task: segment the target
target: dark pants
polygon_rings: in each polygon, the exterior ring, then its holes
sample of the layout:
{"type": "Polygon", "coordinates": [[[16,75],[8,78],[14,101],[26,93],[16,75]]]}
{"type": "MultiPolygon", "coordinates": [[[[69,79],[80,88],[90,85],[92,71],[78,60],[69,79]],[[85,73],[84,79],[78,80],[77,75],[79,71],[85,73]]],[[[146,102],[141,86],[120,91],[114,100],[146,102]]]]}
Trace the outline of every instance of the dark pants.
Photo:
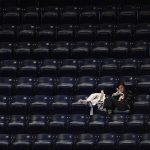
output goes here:
{"type": "Polygon", "coordinates": [[[112,97],[113,98],[106,98],[105,102],[104,103],[104,107],[108,110],[109,109],[114,110],[116,108],[121,111],[124,111],[129,109],[128,103],[127,105],[125,102],[118,101],[116,100],[112,97]]]}

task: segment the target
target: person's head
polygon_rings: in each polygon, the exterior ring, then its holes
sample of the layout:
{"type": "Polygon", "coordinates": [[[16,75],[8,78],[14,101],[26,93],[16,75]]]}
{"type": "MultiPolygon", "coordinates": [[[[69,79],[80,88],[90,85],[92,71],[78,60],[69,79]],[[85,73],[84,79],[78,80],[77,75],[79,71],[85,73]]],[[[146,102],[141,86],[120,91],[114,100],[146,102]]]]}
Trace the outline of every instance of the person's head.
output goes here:
{"type": "Polygon", "coordinates": [[[122,82],[118,84],[117,87],[118,90],[123,93],[126,91],[126,86],[124,82],[122,82]]]}

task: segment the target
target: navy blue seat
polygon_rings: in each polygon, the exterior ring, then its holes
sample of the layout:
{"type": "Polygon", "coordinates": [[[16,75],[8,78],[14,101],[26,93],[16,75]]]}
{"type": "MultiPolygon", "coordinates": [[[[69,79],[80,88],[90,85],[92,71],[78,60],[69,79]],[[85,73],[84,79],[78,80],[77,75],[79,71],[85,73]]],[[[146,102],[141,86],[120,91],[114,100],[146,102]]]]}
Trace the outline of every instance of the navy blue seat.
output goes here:
{"type": "Polygon", "coordinates": [[[34,133],[41,133],[45,132],[47,128],[46,127],[47,120],[47,116],[43,115],[31,115],[33,116],[29,116],[28,119],[27,128],[28,132],[33,134],[34,133]]]}
{"type": "Polygon", "coordinates": [[[135,101],[133,105],[134,107],[134,112],[137,113],[148,113],[149,112],[150,104],[150,95],[138,95],[135,97],[135,101]]]}
{"type": "Polygon", "coordinates": [[[20,114],[27,114],[28,112],[29,104],[31,100],[31,97],[26,95],[17,95],[10,97],[8,105],[8,112],[11,114],[17,114],[15,115],[20,114]]]}
{"type": "Polygon", "coordinates": [[[79,75],[82,76],[94,76],[98,75],[98,68],[97,63],[98,63],[96,59],[82,59],[78,61],[79,67],[79,75]]]}
{"type": "Polygon", "coordinates": [[[35,150],[47,149],[51,149],[52,148],[53,140],[53,135],[49,134],[37,134],[34,139],[33,143],[32,144],[32,148],[35,150]]]}
{"type": "Polygon", "coordinates": [[[150,144],[150,133],[146,133],[142,135],[141,134],[141,138],[139,144],[139,149],[142,150],[149,150],[150,144]]]}
{"type": "Polygon", "coordinates": [[[100,75],[109,75],[107,76],[112,75],[117,75],[118,73],[118,61],[116,59],[112,58],[105,58],[107,59],[103,59],[102,62],[100,69],[100,75]]]}
{"type": "Polygon", "coordinates": [[[110,149],[115,150],[116,149],[117,139],[117,135],[112,133],[105,133],[98,135],[98,136],[97,140],[98,139],[96,143],[96,150],[100,149],[105,150],[106,149],[110,149]]]}
{"type": "Polygon", "coordinates": [[[68,116],[67,115],[59,114],[53,114],[55,115],[50,115],[48,118],[47,127],[48,125],[48,130],[52,133],[63,133],[67,132],[68,127],[67,129],[68,123],[68,116]]]}
{"type": "Polygon", "coordinates": [[[73,100],[72,101],[70,110],[72,114],[75,114],[80,112],[82,114],[87,114],[89,109],[89,106],[85,104],[81,103],[80,103],[77,101],[81,99],[84,100],[89,96],[85,95],[75,95],[73,100]]]}
{"type": "Polygon", "coordinates": [[[35,83],[35,79],[34,78],[26,77],[20,77],[16,79],[15,86],[14,93],[18,95],[32,95],[33,94],[33,90],[35,83]]]}
{"type": "Polygon", "coordinates": [[[122,59],[120,60],[119,69],[119,74],[122,75],[128,75],[126,76],[131,75],[136,75],[137,73],[138,68],[137,67],[137,60],[135,59],[129,58],[127,59],[122,59]]]}
{"type": "Polygon", "coordinates": [[[76,59],[63,59],[61,65],[60,63],[59,71],[59,75],[62,76],[77,76],[78,74],[78,63],[76,59]]]}
{"type": "Polygon", "coordinates": [[[128,132],[132,132],[135,133],[133,132],[139,133],[143,133],[145,130],[145,115],[143,114],[133,114],[129,116],[127,123],[127,130],[128,132]]]}
{"type": "Polygon", "coordinates": [[[42,24],[37,30],[36,40],[39,42],[49,42],[56,41],[56,35],[55,26],[51,25],[46,25],[42,24]]]}
{"type": "Polygon", "coordinates": [[[139,138],[137,134],[131,133],[125,133],[121,135],[120,135],[118,144],[117,145],[118,149],[123,150],[127,150],[125,149],[130,148],[134,150],[137,150],[138,146],[139,138]]]}
{"type": "Polygon", "coordinates": [[[150,76],[148,75],[144,75],[142,76],[138,76],[137,81],[137,92],[143,94],[149,94],[150,80],[150,76]]]}
{"type": "Polygon", "coordinates": [[[140,10],[139,11],[138,21],[141,23],[149,23],[150,15],[149,14],[150,10],[149,12],[149,6],[142,6],[140,10]]]}
{"type": "Polygon", "coordinates": [[[88,120],[86,115],[80,114],[72,114],[74,115],[70,115],[69,118],[68,131],[72,133],[85,133],[87,129],[87,120],[88,120]]]}
{"type": "Polygon", "coordinates": [[[32,44],[28,42],[20,42],[16,44],[14,50],[14,58],[16,59],[20,59],[20,60],[24,59],[28,59],[31,58],[31,54],[32,44]]]}
{"type": "Polygon", "coordinates": [[[13,136],[12,143],[11,142],[10,148],[13,150],[20,150],[18,149],[26,150],[30,150],[32,145],[31,146],[32,140],[32,136],[29,134],[17,134],[13,136]]]}
{"type": "Polygon", "coordinates": [[[108,128],[107,130],[112,133],[124,133],[126,130],[126,118],[127,120],[126,115],[122,114],[114,114],[112,115],[111,115],[109,119],[107,124],[108,128]]]}
{"type": "Polygon", "coordinates": [[[38,95],[54,95],[55,89],[55,79],[51,77],[39,77],[37,81],[35,89],[35,93],[38,95]]]}
{"type": "Polygon", "coordinates": [[[18,133],[25,133],[27,128],[26,123],[26,117],[21,115],[11,115],[13,116],[9,116],[8,121],[8,129],[9,133],[15,134],[18,133]]]}
{"type": "Polygon", "coordinates": [[[94,92],[96,87],[96,78],[88,76],[82,76],[84,77],[79,77],[78,79],[76,89],[77,87],[77,93],[80,94],[84,94],[82,95],[89,94],[90,94],[94,92]]]}
{"type": "Polygon", "coordinates": [[[3,42],[0,43],[0,58],[1,60],[12,59],[13,55],[12,49],[13,47],[12,43],[8,43],[5,41],[6,42],[1,43],[3,42]]]}
{"type": "Polygon", "coordinates": [[[49,76],[57,76],[58,72],[59,61],[52,59],[46,59],[42,60],[39,64],[39,75],[42,76],[48,77],[49,76]]]}
{"type": "Polygon", "coordinates": [[[76,79],[72,77],[59,77],[61,78],[57,78],[56,91],[56,93],[59,95],[63,95],[61,94],[65,95],[63,94],[72,95],[74,93],[75,89],[75,81],[76,79]]]}
{"type": "Polygon", "coordinates": [[[31,114],[47,114],[48,112],[49,105],[50,105],[52,100],[50,99],[52,98],[46,95],[34,95],[31,99],[30,103],[29,110],[31,114]]]}
{"type": "Polygon", "coordinates": [[[38,42],[40,43],[37,43],[33,49],[33,53],[32,54],[33,58],[38,59],[42,60],[40,59],[46,59],[50,58],[50,52],[49,43],[42,42],[38,42]]]}
{"type": "Polygon", "coordinates": [[[8,132],[7,123],[7,117],[4,115],[0,115],[0,131],[1,133],[5,133],[8,132]]]}
{"type": "Polygon", "coordinates": [[[60,150],[61,148],[64,149],[69,150],[73,149],[74,145],[74,135],[72,134],[59,134],[56,136],[56,140],[54,144],[54,149],[56,150],[60,150]]]}
{"type": "Polygon", "coordinates": [[[11,95],[13,92],[13,79],[8,77],[0,77],[0,95],[11,95]]]}
{"type": "Polygon", "coordinates": [[[70,54],[69,43],[65,42],[55,42],[57,43],[53,43],[51,46],[51,56],[52,58],[63,59],[69,58],[70,54]]]}
{"type": "Polygon", "coordinates": [[[37,76],[37,61],[33,60],[22,60],[19,65],[18,70],[18,75],[21,76],[25,77],[26,76],[30,77],[35,76],[37,76]]]}
{"type": "Polygon", "coordinates": [[[3,150],[8,150],[11,142],[11,136],[8,134],[0,134],[0,149],[3,150]]]}
{"type": "Polygon", "coordinates": [[[90,119],[88,125],[88,131],[91,133],[96,133],[94,134],[101,133],[102,133],[106,131],[106,127],[107,119],[105,115],[98,114],[94,114],[96,115],[90,116],[90,119]]]}
{"type": "Polygon", "coordinates": [[[95,146],[95,136],[93,134],[87,133],[82,133],[84,134],[79,134],[77,138],[77,143],[76,141],[75,148],[78,150],[86,149],[89,150],[94,150],[95,146]]]}
{"type": "Polygon", "coordinates": [[[91,56],[95,58],[105,58],[109,56],[110,47],[108,42],[106,41],[107,42],[103,41],[96,41],[98,42],[94,42],[91,46],[91,56]]]}
{"type": "Polygon", "coordinates": [[[138,71],[138,73],[141,75],[149,75],[150,73],[150,59],[149,58],[145,59],[147,58],[140,60],[139,64],[138,68],[139,66],[138,71]]]}
{"type": "Polygon", "coordinates": [[[117,84],[118,80],[116,77],[110,76],[104,76],[97,79],[98,84],[97,82],[97,88],[96,86],[97,91],[104,90],[105,93],[108,94],[112,94],[117,84]]]}
{"type": "Polygon", "coordinates": [[[18,62],[15,60],[4,60],[0,62],[0,72],[1,76],[6,76],[4,77],[9,76],[9,77],[12,76],[13,77],[17,75],[18,66],[18,62]]]}

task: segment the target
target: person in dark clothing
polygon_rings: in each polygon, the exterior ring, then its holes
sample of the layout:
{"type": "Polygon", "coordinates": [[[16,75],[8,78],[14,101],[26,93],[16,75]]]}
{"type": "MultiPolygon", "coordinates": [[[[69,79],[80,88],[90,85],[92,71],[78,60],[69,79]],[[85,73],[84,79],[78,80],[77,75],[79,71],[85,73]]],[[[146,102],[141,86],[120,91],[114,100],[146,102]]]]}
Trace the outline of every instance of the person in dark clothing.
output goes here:
{"type": "Polygon", "coordinates": [[[126,85],[122,82],[123,83],[119,83],[117,87],[117,91],[114,93],[112,95],[110,99],[106,99],[104,105],[104,106],[108,111],[109,114],[111,114],[114,109],[116,109],[120,111],[130,110],[131,112],[133,105],[134,99],[133,92],[129,90],[126,89],[126,85]]]}

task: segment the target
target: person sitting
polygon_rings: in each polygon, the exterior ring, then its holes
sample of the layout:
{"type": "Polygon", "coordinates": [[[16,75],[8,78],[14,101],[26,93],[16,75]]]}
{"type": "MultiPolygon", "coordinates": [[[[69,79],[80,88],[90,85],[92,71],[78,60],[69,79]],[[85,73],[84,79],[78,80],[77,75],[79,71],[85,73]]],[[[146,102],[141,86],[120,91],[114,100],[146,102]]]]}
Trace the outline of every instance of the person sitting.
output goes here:
{"type": "Polygon", "coordinates": [[[105,102],[104,106],[108,111],[109,115],[110,114],[116,109],[120,111],[124,111],[128,110],[130,111],[132,110],[134,98],[133,93],[131,90],[127,90],[126,86],[124,82],[120,82],[122,83],[119,83],[116,90],[118,90],[114,93],[113,93],[110,99],[106,99],[105,102]]]}
{"type": "Polygon", "coordinates": [[[105,95],[103,90],[102,89],[100,93],[94,93],[89,96],[86,100],[81,100],[83,99],[78,100],[78,102],[84,104],[88,104],[89,105],[91,109],[90,110],[90,115],[93,115],[93,107],[97,105],[98,109],[102,111],[105,111],[105,109],[103,109],[105,99],[106,99],[105,95]]]}

